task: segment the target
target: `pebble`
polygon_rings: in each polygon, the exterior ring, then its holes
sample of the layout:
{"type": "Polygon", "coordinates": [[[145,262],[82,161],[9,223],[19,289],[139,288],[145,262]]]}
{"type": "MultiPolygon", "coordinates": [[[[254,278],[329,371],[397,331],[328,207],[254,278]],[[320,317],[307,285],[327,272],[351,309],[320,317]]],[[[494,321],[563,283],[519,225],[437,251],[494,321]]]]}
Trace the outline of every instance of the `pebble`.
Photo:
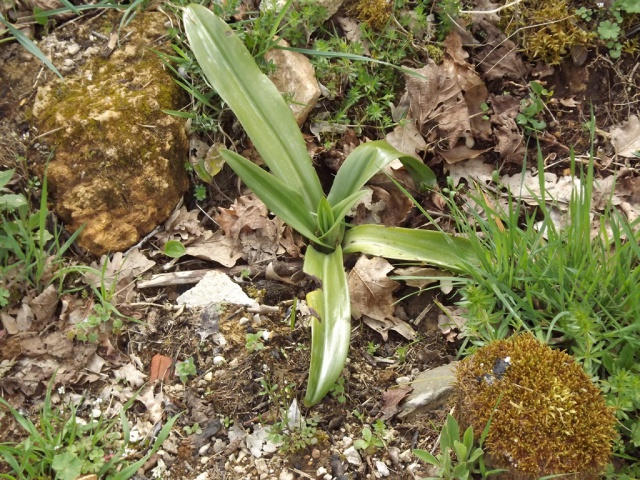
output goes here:
{"type": "Polygon", "coordinates": [[[313,449],[313,450],[311,454],[312,458],[317,459],[320,457],[320,451],[317,449],[313,449]]]}
{"type": "Polygon", "coordinates": [[[68,45],[67,50],[68,54],[73,55],[74,55],[80,51],[80,46],[76,43],[72,43],[68,45]]]}
{"type": "Polygon", "coordinates": [[[316,476],[319,477],[323,476],[328,473],[327,472],[326,468],[321,466],[321,467],[318,468],[316,472],[316,476]]]}
{"type": "Polygon", "coordinates": [[[203,378],[204,378],[205,381],[210,382],[213,380],[213,372],[210,371],[205,374],[203,378]]]}
{"type": "Polygon", "coordinates": [[[254,464],[260,476],[265,475],[265,478],[268,477],[268,467],[265,459],[261,458],[259,458],[255,460],[254,464]]]}
{"type": "Polygon", "coordinates": [[[208,451],[211,445],[212,444],[207,443],[200,448],[198,453],[201,456],[205,455],[208,451]]]}
{"type": "Polygon", "coordinates": [[[218,355],[213,357],[213,364],[214,366],[218,366],[224,364],[226,361],[224,357],[220,355],[218,355]]]}
{"type": "Polygon", "coordinates": [[[249,323],[249,319],[248,318],[243,316],[243,317],[240,318],[239,322],[238,322],[240,326],[245,325],[249,323]]]}
{"type": "Polygon", "coordinates": [[[398,385],[407,384],[411,382],[411,378],[407,376],[401,376],[403,377],[399,377],[395,380],[398,385]]]}
{"type": "Polygon", "coordinates": [[[244,474],[245,472],[245,467],[238,465],[237,465],[233,467],[234,472],[240,474],[244,474]]]}
{"type": "Polygon", "coordinates": [[[387,477],[391,474],[387,466],[384,462],[378,460],[377,459],[375,463],[377,472],[383,477],[387,477]]]}
{"type": "Polygon", "coordinates": [[[403,462],[405,463],[409,463],[413,460],[412,457],[411,451],[408,449],[399,454],[399,459],[403,462]]]}
{"type": "Polygon", "coordinates": [[[351,437],[345,436],[342,440],[343,445],[345,448],[349,448],[353,444],[353,440],[351,437]]]}
{"type": "Polygon", "coordinates": [[[210,479],[209,474],[208,472],[204,472],[200,474],[194,479],[197,480],[208,480],[210,479]]]}
{"type": "Polygon", "coordinates": [[[226,448],[227,444],[222,440],[218,438],[219,439],[216,439],[214,444],[213,447],[213,452],[217,454],[221,452],[226,448]]]}
{"type": "Polygon", "coordinates": [[[278,478],[278,480],[294,480],[295,478],[294,474],[286,469],[282,470],[278,478]]]}
{"type": "Polygon", "coordinates": [[[203,465],[205,465],[209,462],[210,458],[211,457],[205,456],[200,459],[200,463],[203,465]]]}
{"type": "Polygon", "coordinates": [[[396,447],[389,447],[388,450],[388,454],[394,466],[397,466],[400,462],[399,453],[400,455],[400,450],[396,447]]]}
{"type": "Polygon", "coordinates": [[[344,450],[343,454],[348,463],[349,463],[355,466],[359,466],[362,464],[362,460],[359,454],[355,448],[355,447],[352,446],[344,450]]]}

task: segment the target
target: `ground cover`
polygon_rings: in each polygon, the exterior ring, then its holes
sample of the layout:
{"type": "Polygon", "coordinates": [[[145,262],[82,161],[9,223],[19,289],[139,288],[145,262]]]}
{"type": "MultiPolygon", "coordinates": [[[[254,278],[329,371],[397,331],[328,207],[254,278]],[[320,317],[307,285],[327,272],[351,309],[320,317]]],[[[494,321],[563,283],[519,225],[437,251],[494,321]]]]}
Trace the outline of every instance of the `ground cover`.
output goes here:
{"type": "MultiPolygon", "coordinates": [[[[182,28],[180,4],[166,4],[168,43],[160,55],[191,97],[189,106],[169,113],[189,120],[191,136],[191,192],[161,230],[127,253],[91,258],[72,246],[74,238],[51,222],[47,181],[35,174],[49,153],[45,140],[29,138],[29,100],[34,95],[33,79],[53,75],[25,58],[21,45],[11,44],[3,53],[2,156],[1,301],[3,329],[0,333],[2,397],[26,416],[52,430],[47,414],[52,405],[91,423],[89,449],[76,433],[48,441],[44,473],[15,475],[16,465],[0,464],[1,475],[78,478],[77,470],[98,474],[110,458],[129,465],[145,457],[138,478],[166,475],[172,478],[412,478],[431,475],[454,479],[444,460],[411,451],[454,452],[460,464],[473,447],[447,418],[452,402],[403,418],[402,405],[420,371],[443,365],[491,341],[522,330],[573,356],[615,409],[619,435],[607,478],[637,478],[638,418],[638,275],[636,154],[638,150],[637,6],[623,0],[604,7],[575,3],[515,2],[511,4],[349,1],[328,20],[317,3],[290,4],[282,11],[236,1],[210,6],[228,22],[266,73],[278,71],[268,56],[278,34],[311,59],[322,95],[301,128],[324,191],[349,154],[366,141],[385,139],[398,150],[423,162],[436,174],[438,186],[427,193],[398,165],[368,182],[366,196],[349,214],[352,223],[437,230],[469,238],[481,263],[469,262],[462,276],[362,255],[345,258],[353,317],[349,360],[322,403],[308,409],[301,406],[311,353],[310,326],[318,314],[302,300],[318,285],[301,273],[305,242],[250,192],[239,187],[230,168],[219,161],[221,145],[259,162],[258,153],[203,76],[182,28]],[[176,305],[176,299],[211,268],[229,274],[256,303],[244,308],[194,309],[176,305]],[[101,428],[90,419],[117,418],[123,430],[98,446],[101,428]],[[172,429],[161,450],[146,458],[162,425],[172,429]],[[429,471],[429,458],[441,467],[429,471]],[[467,444],[465,453],[452,440],[467,444]],[[176,373],[164,374],[168,362],[176,373]],[[54,388],[46,389],[55,371],[54,388]]],[[[18,441],[28,436],[7,410],[0,417],[2,441],[18,441]]],[[[123,37],[132,13],[145,11],[125,7],[125,14],[112,13],[123,37]]],[[[73,38],[73,23],[51,29],[61,38],[73,38]]],[[[465,471],[483,475],[474,465],[484,457],[475,452],[465,471]]],[[[283,96],[295,105],[295,91],[283,96]]]]}

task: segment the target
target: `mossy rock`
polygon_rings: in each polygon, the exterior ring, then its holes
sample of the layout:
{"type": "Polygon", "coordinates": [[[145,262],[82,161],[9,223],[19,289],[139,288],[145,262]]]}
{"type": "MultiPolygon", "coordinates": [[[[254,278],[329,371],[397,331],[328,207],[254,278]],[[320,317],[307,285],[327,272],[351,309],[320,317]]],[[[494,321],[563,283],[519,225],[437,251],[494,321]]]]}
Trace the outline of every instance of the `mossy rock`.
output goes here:
{"type": "Polygon", "coordinates": [[[457,410],[461,427],[473,426],[474,432],[482,432],[491,417],[491,425],[485,444],[488,459],[493,467],[508,469],[500,478],[507,479],[537,479],[545,475],[568,474],[561,478],[586,479],[597,478],[609,462],[612,450],[612,442],[617,438],[615,418],[612,409],[606,406],[603,394],[592,382],[580,366],[565,352],[551,349],[528,333],[492,343],[460,362],[456,374],[459,397],[457,410]]]}
{"type": "Polygon", "coordinates": [[[72,232],[86,224],[78,240],[80,246],[97,255],[129,248],[169,216],[189,185],[184,165],[189,150],[183,119],[162,113],[164,109],[178,110],[187,102],[184,93],[167,71],[161,59],[149,48],[164,48],[158,42],[166,33],[165,16],[156,12],[140,12],[121,35],[131,34],[108,58],[97,55],[63,81],[56,79],[39,89],[33,109],[33,124],[39,133],[49,133],[44,137],[55,153],[48,166],[49,187],[54,209],[72,232]]]}

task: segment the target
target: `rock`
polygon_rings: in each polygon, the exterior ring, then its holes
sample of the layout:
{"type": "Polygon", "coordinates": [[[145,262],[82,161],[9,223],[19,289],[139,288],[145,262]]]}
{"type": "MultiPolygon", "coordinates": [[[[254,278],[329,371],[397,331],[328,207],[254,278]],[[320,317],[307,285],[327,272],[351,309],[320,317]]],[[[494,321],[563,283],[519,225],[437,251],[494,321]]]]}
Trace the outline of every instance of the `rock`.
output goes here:
{"type": "Polygon", "coordinates": [[[132,32],[127,42],[107,59],[100,56],[88,60],[81,72],[67,77],[64,82],[56,79],[38,90],[33,108],[34,126],[39,134],[50,132],[44,139],[55,149],[55,155],[48,164],[49,191],[55,210],[72,232],[86,224],[78,240],[80,246],[97,255],[128,249],[166,219],[188,187],[188,177],[183,165],[187,156],[188,146],[183,119],[163,114],[162,109],[180,110],[185,100],[184,93],[167,72],[161,60],[147,48],[166,33],[163,14],[153,12],[145,12],[138,15],[128,28],[132,32]]]}
{"type": "Polygon", "coordinates": [[[213,303],[216,304],[224,303],[231,304],[257,306],[256,302],[245,294],[239,285],[233,282],[226,274],[216,271],[208,271],[197,285],[184,293],[177,298],[176,303],[186,305],[190,307],[203,307],[213,303]]]}
{"type": "Polygon", "coordinates": [[[344,0],[317,0],[316,2],[318,6],[324,7],[327,11],[325,17],[327,19],[334,15],[340,7],[344,2],[344,0]]]}
{"type": "Polygon", "coordinates": [[[454,370],[458,362],[454,362],[423,372],[416,378],[412,384],[414,388],[413,392],[408,396],[401,408],[398,418],[405,418],[412,414],[429,409],[435,409],[441,406],[449,400],[454,391],[454,385],[455,381],[454,370]]]}
{"type": "Polygon", "coordinates": [[[355,448],[356,447],[352,446],[344,450],[343,454],[348,463],[349,463],[355,466],[358,466],[362,464],[362,460],[361,457],[358,452],[355,448]]]}
{"type": "Polygon", "coordinates": [[[268,467],[265,459],[261,458],[257,458],[259,459],[256,459],[254,465],[257,471],[260,476],[264,475],[268,475],[268,467]]]}
{"type": "Polygon", "coordinates": [[[278,478],[280,479],[278,480],[293,480],[296,478],[295,477],[294,473],[290,472],[286,469],[283,469],[280,474],[278,478]]]}
{"type": "MultiPolygon", "coordinates": [[[[291,110],[298,124],[302,125],[316,104],[320,95],[320,91],[313,67],[308,58],[300,53],[277,49],[273,49],[265,54],[265,60],[272,61],[276,68],[275,72],[270,75],[271,80],[282,94],[287,98],[291,110]]],[[[284,46],[290,45],[282,39],[279,44],[284,46]]]]}
{"type": "Polygon", "coordinates": [[[377,460],[376,459],[375,464],[377,473],[382,477],[388,477],[390,474],[389,468],[387,466],[384,462],[377,460]]]}

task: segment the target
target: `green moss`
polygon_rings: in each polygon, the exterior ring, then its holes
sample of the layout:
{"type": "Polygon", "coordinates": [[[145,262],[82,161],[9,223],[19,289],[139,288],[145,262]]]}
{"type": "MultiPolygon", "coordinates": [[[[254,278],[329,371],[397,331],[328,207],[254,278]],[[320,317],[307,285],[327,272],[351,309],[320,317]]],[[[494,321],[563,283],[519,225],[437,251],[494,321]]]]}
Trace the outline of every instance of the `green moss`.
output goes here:
{"type": "Polygon", "coordinates": [[[441,64],[444,58],[444,53],[443,49],[439,46],[434,44],[425,44],[425,48],[430,58],[437,64],[441,64]]]}
{"type": "Polygon", "coordinates": [[[579,365],[566,353],[552,349],[536,340],[532,335],[526,334],[495,342],[479,350],[473,355],[460,362],[457,372],[460,423],[464,426],[472,425],[475,432],[481,432],[491,417],[491,425],[485,445],[496,467],[508,469],[515,477],[536,479],[541,476],[557,474],[571,474],[567,478],[594,478],[608,465],[613,442],[617,437],[612,409],[606,407],[602,393],[591,381],[579,365]],[[495,373],[496,362],[508,359],[505,372],[502,376],[495,373]]]}
{"type": "Polygon", "coordinates": [[[525,0],[512,9],[509,9],[502,19],[501,24],[506,34],[515,36],[522,51],[532,60],[541,60],[550,65],[558,64],[571,53],[571,48],[575,46],[586,46],[595,44],[596,36],[592,33],[587,32],[578,25],[573,10],[565,0],[550,1],[546,0],[525,0]]]}
{"type": "Polygon", "coordinates": [[[393,1],[385,0],[358,0],[351,3],[347,10],[351,13],[355,15],[360,21],[365,23],[374,30],[382,30],[388,23],[393,11],[393,1]]]}

